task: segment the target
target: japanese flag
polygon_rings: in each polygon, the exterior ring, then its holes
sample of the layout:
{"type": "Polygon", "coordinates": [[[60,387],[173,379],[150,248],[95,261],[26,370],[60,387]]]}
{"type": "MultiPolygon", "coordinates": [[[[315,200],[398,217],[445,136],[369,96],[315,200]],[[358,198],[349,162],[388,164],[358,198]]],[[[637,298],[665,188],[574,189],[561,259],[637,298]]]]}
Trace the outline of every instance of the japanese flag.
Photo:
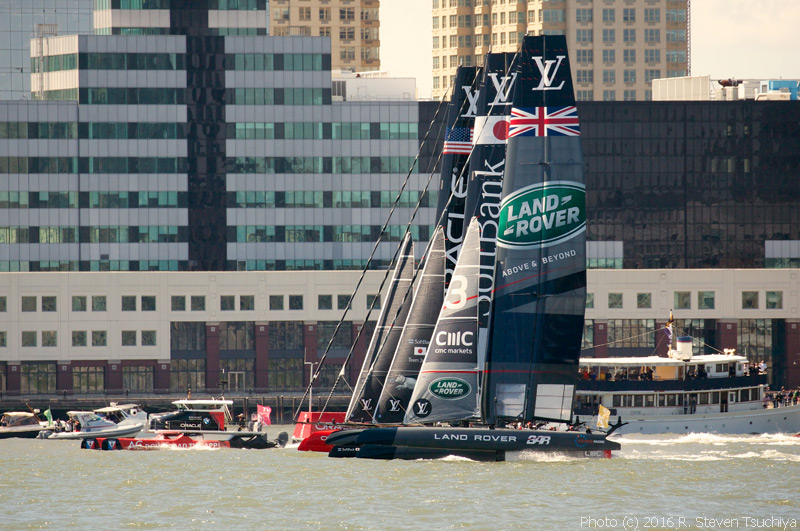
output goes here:
{"type": "Polygon", "coordinates": [[[507,143],[509,133],[510,121],[510,116],[480,116],[475,118],[473,142],[477,145],[482,144],[503,144],[507,143]]]}
{"type": "Polygon", "coordinates": [[[414,350],[414,355],[417,356],[425,356],[426,352],[426,348],[424,347],[415,347],[414,350]]]}

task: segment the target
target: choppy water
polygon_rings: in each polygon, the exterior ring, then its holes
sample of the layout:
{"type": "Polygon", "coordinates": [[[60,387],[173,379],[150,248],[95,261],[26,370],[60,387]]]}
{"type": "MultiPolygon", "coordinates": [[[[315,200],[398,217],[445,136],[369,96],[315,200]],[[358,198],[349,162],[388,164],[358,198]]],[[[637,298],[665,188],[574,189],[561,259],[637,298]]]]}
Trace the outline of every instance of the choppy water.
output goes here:
{"type": "MultiPolygon", "coordinates": [[[[141,452],[108,452],[80,450],[78,441],[0,440],[0,529],[159,529],[378,529],[382,530],[431,529],[800,529],[800,438],[785,435],[727,436],[695,434],[655,436],[630,435],[618,438],[624,447],[613,460],[525,456],[519,462],[481,463],[455,458],[437,461],[371,461],[352,459],[331,459],[322,454],[299,452],[294,447],[280,450],[172,450],[141,452]]],[[[270,437],[279,432],[272,426],[270,437]]]]}

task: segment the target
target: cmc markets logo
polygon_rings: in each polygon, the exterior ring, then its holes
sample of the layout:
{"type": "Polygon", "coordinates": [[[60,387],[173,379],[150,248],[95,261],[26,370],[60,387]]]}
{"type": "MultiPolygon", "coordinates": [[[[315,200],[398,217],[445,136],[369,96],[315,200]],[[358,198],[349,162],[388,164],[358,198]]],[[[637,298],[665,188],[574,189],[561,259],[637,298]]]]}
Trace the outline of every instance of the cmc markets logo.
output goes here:
{"type": "Polygon", "coordinates": [[[470,385],[466,381],[456,378],[441,378],[431,383],[428,390],[434,395],[440,398],[448,400],[455,400],[460,399],[466,396],[470,393],[471,389],[470,385]]]}
{"type": "Polygon", "coordinates": [[[583,184],[569,181],[552,181],[532,185],[521,189],[505,198],[502,203],[498,223],[498,245],[508,248],[527,248],[539,246],[548,247],[568,240],[585,230],[586,219],[585,196],[585,188],[583,184]]]}

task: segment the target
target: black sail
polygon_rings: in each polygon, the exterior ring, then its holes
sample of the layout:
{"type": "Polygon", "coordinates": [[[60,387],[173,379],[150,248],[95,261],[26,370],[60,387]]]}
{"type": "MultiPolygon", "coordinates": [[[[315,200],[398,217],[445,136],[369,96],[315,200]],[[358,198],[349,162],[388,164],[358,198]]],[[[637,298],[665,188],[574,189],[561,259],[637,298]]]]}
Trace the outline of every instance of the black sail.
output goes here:
{"type": "Polygon", "coordinates": [[[477,103],[474,137],[475,146],[470,159],[469,178],[465,210],[467,225],[474,216],[481,226],[481,247],[479,296],[478,300],[479,314],[479,355],[482,361],[487,348],[488,328],[492,294],[494,286],[495,242],[497,235],[497,219],[499,212],[503,176],[506,164],[506,145],[512,92],[517,74],[511,70],[515,54],[509,53],[487,54],[482,72],[477,103]]]}
{"type": "Polygon", "coordinates": [[[414,274],[414,257],[413,244],[410,234],[406,234],[401,246],[401,252],[395,267],[392,279],[383,302],[374,333],[367,350],[363,365],[346,414],[346,420],[350,422],[371,422],[382,389],[386,374],[391,364],[408,312],[412,298],[410,293],[414,274]]]}
{"type": "Polygon", "coordinates": [[[465,201],[467,190],[467,174],[466,169],[472,148],[473,125],[475,116],[478,93],[475,85],[476,67],[467,67],[459,66],[456,72],[452,95],[448,106],[447,129],[442,153],[441,174],[437,213],[437,218],[445,233],[446,267],[446,284],[451,276],[457,260],[465,230],[464,215],[465,201]]]}
{"type": "Polygon", "coordinates": [[[445,265],[444,231],[440,226],[435,231],[422,267],[421,276],[417,281],[413,300],[390,368],[386,377],[382,393],[378,401],[373,423],[402,423],[421,368],[429,347],[430,339],[444,299],[445,265]]]}
{"type": "Polygon", "coordinates": [[[564,36],[525,37],[515,66],[518,73],[510,122],[506,172],[503,185],[503,196],[498,223],[497,258],[495,273],[495,293],[492,309],[490,346],[484,378],[483,417],[490,424],[502,419],[569,421],[577,376],[585,307],[586,285],[585,190],[579,126],[564,36]]]}

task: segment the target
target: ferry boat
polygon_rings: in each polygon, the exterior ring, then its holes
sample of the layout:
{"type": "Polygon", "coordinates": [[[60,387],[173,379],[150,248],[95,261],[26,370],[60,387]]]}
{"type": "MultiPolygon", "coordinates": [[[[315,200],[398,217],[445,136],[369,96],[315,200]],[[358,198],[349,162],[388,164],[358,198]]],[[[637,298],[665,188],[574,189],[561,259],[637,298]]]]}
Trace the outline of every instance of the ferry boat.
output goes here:
{"type": "Polygon", "coordinates": [[[730,434],[795,433],[800,427],[800,404],[774,408],[768,398],[767,375],[748,370],[748,359],[729,348],[722,354],[692,355],[691,337],[680,337],[676,349],[671,349],[668,356],[593,358],[580,358],[580,370],[582,377],[577,386],[575,415],[582,419],[597,418],[599,406],[609,409],[611,421],[621,419],[624,424],[616,432],[622,434],[709,433],[730,434]]]}

